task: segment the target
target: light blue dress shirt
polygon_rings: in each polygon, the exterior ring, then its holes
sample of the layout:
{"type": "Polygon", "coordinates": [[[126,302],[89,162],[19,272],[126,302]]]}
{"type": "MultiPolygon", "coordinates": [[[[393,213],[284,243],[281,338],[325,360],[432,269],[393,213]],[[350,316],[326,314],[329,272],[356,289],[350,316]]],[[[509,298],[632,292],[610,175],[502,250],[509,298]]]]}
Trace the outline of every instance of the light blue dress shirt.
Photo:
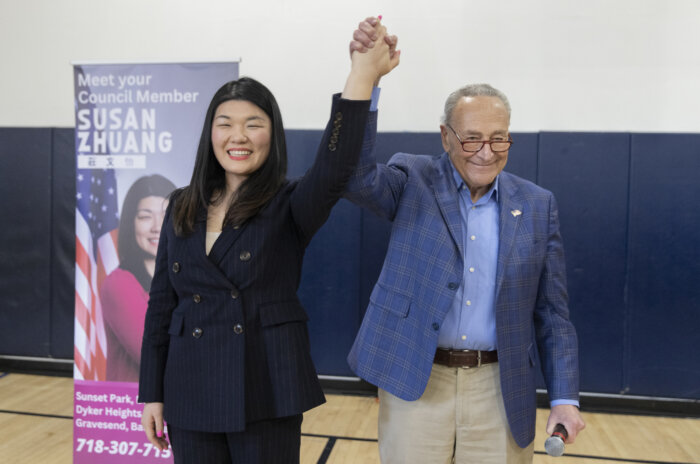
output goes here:
{"type": "Polygon", "coordinates": [[[462,247],[464,267],[462,283],[457,291],[451,307],[441,327],[438,338],[438,346],[443,348],[491,351],[497,349],[497,342],[495,312],[495,288],[499,241],[498,176],[486,194],[473,203],[469,189],[449,159],[447,158],[458,192],[462,231],[462,247]]]}
{"type": "MultiPolygon", "coordinates": [[[[456,293],[451,307],[441,327],[438,339],[438,346],[445,348],[491,351],[497,349],[497,340],[495,314],[495,286],[499,245],[499,217],[498,176],[487,193],[474,203],[469,190],[450,159],[449,163],[459,198],[459,204],[461,217],[464,272],[461,285],[456,293]]],[[[563,399],[553,399],[549,405],[569,404],[579,406],[579,401],[563,399]]]]}

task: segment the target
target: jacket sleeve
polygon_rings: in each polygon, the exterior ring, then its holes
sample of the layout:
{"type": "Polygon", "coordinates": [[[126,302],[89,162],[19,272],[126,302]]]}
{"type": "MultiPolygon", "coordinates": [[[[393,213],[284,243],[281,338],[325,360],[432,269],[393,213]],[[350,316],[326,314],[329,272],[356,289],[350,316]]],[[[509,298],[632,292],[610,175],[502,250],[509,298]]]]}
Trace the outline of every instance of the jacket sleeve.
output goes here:
{"type": "Polygon", "coordinates": [[[161,231],[157,253],[155,270],[152,282],[145,322],[141,353],[138,402],[163,402],[163,381],[170,337],[168,333],[173,310],[177,305],[178,299],[170,279],[168,265],[168,237],[170,233],[174,234],[171,217],[174,200],[171,200],[166,213],[161,231]]]}
{"type": "Polygon", "coordinates": [[[562,239],[559,230],[558,210],[555,198],[550,195],[549,214],[549,233],[544,267],[540,280],[534,318],[537,341],[546,386],[551,400],[578,400],[579,394],[578,342],[576,332],[569,318],[568,297],[566,286],[566,269],[562,239]]]}
{"type": "Polygon", "coordinates": [[[388,164],[377,164],[375,155],[377,124],[377,112],[371,112],[366,127],[361,155],[358,165],[350,179],[344,197],[357,205],[366,208],[383,218],[393,220],[405,185],[408,179],[407,171],[401,168],[401,163],[394,163],[399,155],[395,155],[388,164]]]}
{"type": "Polygon", "coordinates": [[[369,111],[370,100],[346,100],[335,94],[333,100],[330,118],[320,143],[314,164],[298,183],[291,195],[290,202],[292,215],[305,244],[309,242],[314,234],[326,221],[332,208],[342,196],[350,176],[353,172],[359,158],[363,140],[363,135],[369,111]]]}

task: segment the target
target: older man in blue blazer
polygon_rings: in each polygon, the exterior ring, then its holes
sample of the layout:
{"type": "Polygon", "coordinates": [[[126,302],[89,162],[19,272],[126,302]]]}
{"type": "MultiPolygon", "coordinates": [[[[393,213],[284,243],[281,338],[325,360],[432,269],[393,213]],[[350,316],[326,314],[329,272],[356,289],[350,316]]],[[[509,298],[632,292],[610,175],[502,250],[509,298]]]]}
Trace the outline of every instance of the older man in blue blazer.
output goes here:
{"type": "MultiPolygon", "coordinates": [[[[536,350],[539,355],[552,406],[546,432],[551,433],[558,422],[566,426],[571,443],[584,425],[578,410],[578,365],[577,336],[569,318],[564,256],[555,199],[549,191],[504,171],[512,139],[509,134],[510,106],[504,94],[485,83],[465,86],[448,97],[440,130],[445,153],[435,156],[398,153],[386,164],[377,164],[371,151],[364,152],[345,197],[393,222],[388,252],[362,324],[347,361],[359,376],[380,387],[379,447],[382,463],[519,463],[532,461],[536,408],[536,350]]],[[[371,119],[366,139],[373,142],[376,132],[376,118],[371,119]]]]}

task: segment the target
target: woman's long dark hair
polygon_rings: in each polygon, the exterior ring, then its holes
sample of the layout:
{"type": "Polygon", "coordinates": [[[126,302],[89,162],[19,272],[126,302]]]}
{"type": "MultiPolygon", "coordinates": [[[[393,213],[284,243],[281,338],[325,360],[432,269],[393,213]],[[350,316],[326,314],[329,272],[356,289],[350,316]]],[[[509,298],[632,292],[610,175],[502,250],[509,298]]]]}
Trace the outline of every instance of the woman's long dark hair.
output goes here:
{"type": "Polygon", "coordinates": [[[258,213],[274,196],[285,181],[287,168],[287,157],[285,136],[280,111],[274,96],[264,85],[251,78],[244,77],[224,84],[214,95],[207,111],[201,135],[190,185],[182,190],[173,201],[173,223],[177,236],[191,235],[198,216],[209,204],[222,198],[226,188],[225,172],[217,160],[213,151],[211,136],[213,121],[218,105],[230,100],[241,100],[250,102],[264,111],[272,122],[270,150],[267,158],[260,168],[248,176],[239,187],[228,206],[223,225],[240,225],[258,213]]]}
{"type": "Polygon", "coordinates": [[[175,186],[171,181],[160,175],[145,176],[138,179],[131,185],[124,199],[120,219],[118,237],[118,254],[120,262],[119,267],[132,273],[146,291],[150,291],[151,277],[145,268],[144,259],[155,258],[142,249],[136,242],[134,218],[136,217],[139,202],[144,198],[151,196],[156,196],[166,198],[175,190],[175,186]]]}

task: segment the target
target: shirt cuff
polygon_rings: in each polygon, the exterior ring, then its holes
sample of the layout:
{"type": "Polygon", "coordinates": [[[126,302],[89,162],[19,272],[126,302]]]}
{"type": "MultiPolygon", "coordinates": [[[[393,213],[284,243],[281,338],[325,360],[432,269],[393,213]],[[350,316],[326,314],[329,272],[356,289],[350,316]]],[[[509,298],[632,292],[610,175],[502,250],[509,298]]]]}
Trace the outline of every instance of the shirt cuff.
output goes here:
{"type": "Polygon", "coordinates": [[[377,111],[378,109],[378,102],[381,88],[377,87],[373,87],[371,98],[370,109],[370,111],[377,111]]]}
{"type": "Polygon", "coordinates": [[[549,403],[551,407],[559,405],[566,404],[573,405],[580,408],[579,401],[575,400],[561,399],[558,400],[554,400],[549,403]]]}

